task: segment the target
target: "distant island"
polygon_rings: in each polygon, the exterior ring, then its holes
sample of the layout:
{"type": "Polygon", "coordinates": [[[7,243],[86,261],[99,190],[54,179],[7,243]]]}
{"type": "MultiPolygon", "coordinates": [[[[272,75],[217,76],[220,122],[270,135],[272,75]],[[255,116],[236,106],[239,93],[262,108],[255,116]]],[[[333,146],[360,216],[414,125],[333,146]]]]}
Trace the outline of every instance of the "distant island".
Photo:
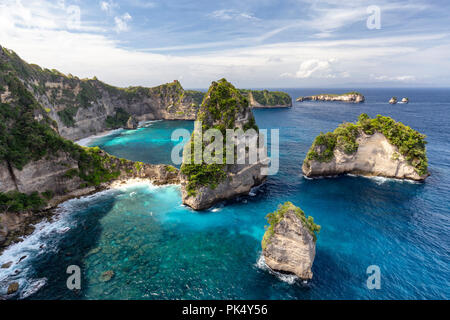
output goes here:
{"type": "Polygon", "coordinates": [[[428,160],[426,154],[426,136],[407,126],[388,117],[379,115],[372,119],[364,113],[359,116],[358,123],[342,123],[334,132],[322,133],[317,136],[304,161],[302,169],[305,176],[310,177],[333,176],[344,174],[351,174],[369,176],[378,176],[401,179],[406,179],[420,181],[425,179],[429,176],[428,167],[428,160]]]}
{"type": "Polygon", "coordinates": [[[361,93],[353,91],[354,92],[350,92],[342,94],[321,94],[317,95],[300,97],[296,99],[297,102],[310,101],[337,101],[351,103],[361,103],[365,101],[365,98],[361,93]]]}

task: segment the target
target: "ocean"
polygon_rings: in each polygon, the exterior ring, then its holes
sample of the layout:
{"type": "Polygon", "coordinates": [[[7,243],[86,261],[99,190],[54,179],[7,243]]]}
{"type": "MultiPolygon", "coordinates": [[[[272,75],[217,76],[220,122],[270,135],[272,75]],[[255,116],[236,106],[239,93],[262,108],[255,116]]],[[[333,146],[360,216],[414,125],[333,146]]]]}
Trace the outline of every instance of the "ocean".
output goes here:
{"type": "MultiPolygon", "coordinates": [[[[260,129],[280,129],[280,171],[250,195],[221,203],[207,211],[196,212],[182,205],[179,186],[153,186],[149,183],[133,182],[115,189],[67,202],[59,206],[53,222],[41,222],[34,234],[5,251],[0,258],[0,264],[10,261],[16,262],[11,269],[0,269],[0,284],[7,280],[20,282],[19,298],[32,299],[450,299],[450,89],[360,89],[367,99],[363,104],[312,102],[295,103],[291,109],[253,110],[260,129]],[[348,176],[310,180],[303,177],[300,166],[315,137],[321,132],[333,131],[343,121],[354,122],[363,111],[372,117],[378,114],[389,116],[427,135],[430,177],[423,183],[419,183],[380,178],[369,178],[348,176]],[[286,200],[300,207],[322,227],[318,239],[312,280],[306,284],[292,276],[270,272],[261,259],[261,243],[266,223],[265,216],[286,200]],[[81,291],[67,290],[67,268],[71,265],[79,266],[81,271],[81,291]],[[367,268],[374,265],[380,268],[381,289],[367,288],[367,268]],[[409,97],[410,104],[388,105],[391,96],[409,97]],[[110,270],[115,273],[109,282],[102,282],[101,273],[110,270]]],[[[177,128],[193,129],[193,121],[154,121],[136,130],[118,130],[109,135],[93,138],[87,144],[100,147],[115,156],[151,163],[170,163],[170,153],[176,142],[171,141],[171,132],[177,128]]],[[[290,93],[293,98],[303,95],[354,91],[350,89],[280,89],[290,93]]]]}

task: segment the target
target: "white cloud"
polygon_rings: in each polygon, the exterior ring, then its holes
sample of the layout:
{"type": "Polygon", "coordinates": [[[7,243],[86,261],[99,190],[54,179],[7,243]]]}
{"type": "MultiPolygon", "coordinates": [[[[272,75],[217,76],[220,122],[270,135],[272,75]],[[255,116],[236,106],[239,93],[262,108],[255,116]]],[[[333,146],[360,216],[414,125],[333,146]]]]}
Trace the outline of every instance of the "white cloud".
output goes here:
{"type": "Polygon", "coordinates": [[[251,14],[243,12],[240,12],[236,10],[228,9],[223,9],[221,10],[217,10],[209,14],[210,17],[213,18],[221,20],[253,20],[255,21],[260,20],[259,19],[251,14]]]}
{"type": "MultiPolygon", "coordinates": [[[[27,61],[82,77],[96,76],[105,82],[121,86],[138,85],[153,86],[182,77],[184,86],[194,88],[207,87],[211,81],[224,77],[241,87],[341,86],[345,78],[345,84],[381,84],[390,79],[376,78],[385,76],[397,79],[399,84],[408,84],[415,79],[414,84],[424,84],[424,79],[441,86],[450,85],[448,74],[450,67],[450,41],[448,33],[412,35],[403,36],[358,38],[339,40],[324,40],[285,42],[262,45],[253,39],[244,39],[240,44],[245,46],[237,48],[229,41],[214,44],[217,48],[210,47],[204,51],[182,51],[180,55],[146,52],[123,48],[121,43],[110,34],[98,32],[95,25],[83,23],[81,29],[76,32],[66,28],[67,13],[59,8],[56,12],[50,2],[40,1],[38,5],[27,5],[26,9],[20,8],[15,1],[0,2],[0,44],[15,51],[27,61]],[[284,78],[276,77],[284,72],[284,78]]],[[[130,18],[118,17],[126,23],[119,26],[121,30],[128,29],[130,18]]],[[[201,48],[204,44],[194,44],[190,48],[201,48]]],[[[181,42],[180,51],[186,45],[181,42]]]]}
{"type": "Polygon", "coordinates": [[[294,74],[288,72],[281,74],[281,77],[296,78],[300,79],[315,78],[326,78],[330,79],[339,78],[346,78],[350,77],[349,72],[345,71],[337,71],[334,65],[338,61],[334,58],[332,58],[327,60],[309,59],[302,62],[298,71],[294,74]]]}
{"type": "Polygon", "coordinates": [[[128,4],[135,7],[146,9],[153,8],[157,6],[158,5],[154,2],[150,2],[145,0],[128,0],[128,4]]]}
{"type": "Polygon", "coordinates": [[[125,13],[125,14],[121,16],[117,16],[114,18],[115,24],[115,31],[118,33],[122,32],[130,30],[129,29],[129,27],[128,22],[132,20],[132,18],[130,14],[129,13],[125,13]]]}
{"type": "Polygon", "coordinates": [[[322,61],[315,59],[311,59],[305,61],[301,64],[299,69],[296,73],[295,76],[298,78],[308,78],[312,76],[314,74],[319,74],[327,76],[331,76],[330,72],[331,70],[331,65],[334,61],[334,59],[331,59],[326,61],[322,61]]]}
{"type": "Polygon", "coordinates": [[[100,2],[100,6],[101,10],[107,12],[108,14],[112,14],[113,10],[119,7],[119,5],[113,1],[111,0],[108,1],[102,1],[100,2]]]}
{"type": "Polygon", "coordinates": [[[371,78],[372,78],[379,81],[389,81],[408,82],[412,82],[416,80],[416,77],[412,75],[391,76],[383,75],[373,75],[372,73],[371,78]]]}

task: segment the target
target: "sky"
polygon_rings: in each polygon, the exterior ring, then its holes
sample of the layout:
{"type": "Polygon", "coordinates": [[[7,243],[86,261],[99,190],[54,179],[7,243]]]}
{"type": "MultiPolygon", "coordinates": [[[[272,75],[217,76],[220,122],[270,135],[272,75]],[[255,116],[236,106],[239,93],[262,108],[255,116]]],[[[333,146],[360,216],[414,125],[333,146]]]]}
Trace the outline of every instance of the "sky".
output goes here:
{"type": "Polygon", "coordinates": [[[86,1],[82,0],[0,0],[0,45],[13,50],[28,62],[82,77],[95,77],[115,86],[154,86],[178,79],[185,88],[207,88],[211,82],[224,77],[240,88],[375,87],[450,87],[450,1],[356,0],[351,1],[333,0],[318,1],[306,0],[165,0],[161,1],[127,0],[86,1]]]}

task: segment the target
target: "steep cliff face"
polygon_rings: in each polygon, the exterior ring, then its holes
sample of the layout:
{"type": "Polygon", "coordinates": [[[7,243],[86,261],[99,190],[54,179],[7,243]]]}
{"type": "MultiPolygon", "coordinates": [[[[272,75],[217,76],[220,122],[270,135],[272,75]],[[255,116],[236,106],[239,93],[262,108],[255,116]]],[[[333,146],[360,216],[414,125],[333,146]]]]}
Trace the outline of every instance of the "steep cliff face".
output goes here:
{"type": "MultiPolygon", "coordinates": [[[[263,144],[258,149],[260,156],[256,162],[249,162],[249,153],[245,152],[245,159],[240,165],[235,162],[226,164],[226,154],[218,156],[223,163],[216,161],[212,163],[203,158],[199,164],[194,164],[195,152],[194,141],[199,137],[203,137],[203,133],[209,129],[218,129],[226,139],[226,129],[239,129],[243,130],[254,129],[245,136],[235,136],[231,139],[234,146],[239,144],[240,139],[248,139],[256,143],[259,137],[255,120],[246,98],[241,95],[233,86],[224,79],[212,84],[200,108],[197,118],[197,122],[190,142],[184,147],[181,181],[183,203],[197,210],[207,209],[218,201],[228,199],[243,194],[248,194],[251,188],[262,183],[266,178],[262,171],[269,164],[263,144]]],[[[202,157],[207,142],[204,141],[200,148],[202,157]]]]}
{"type": "MultiPolygon", "coordinates": [[[[145,178],[159,184],[170,183],[179,183],[178,170],[169,166],[156,166],[133,162],[111,156],[96,148],[84,148],[60,136],[57,123],[50,116],[50,111],[40,104],[25,82],[19,78],[17,68],[12,68],[9,62],[0,59],[0,91],[1,95],[0,112],[0,247],[9,243],[21,235],[29,233],[30,225],[43,216],[43,210],[72,197],[79,196],[104,188],[111,181],[133,177],[145,178]]],[[[1,49],[4,54],[12,54],[1,49]]]]}
{"type": "Polygon", "coordinates": [[[311,96],[300,97],[296,99],[297,102],[310,101],[337,101],[349,103],[361,103],[365,101],[365,97],[361,94],[357,92],[348,92],[350,93],[340,94],[323,94],[311,96]]]}
{"type": "Polygon", "coordinates": [[[419,181],[423,180],[429,175],[427,165],[424,135],[389,118],[380,116],[374,119],[370,119],[364,113],[356,124],[347,123],[342,125],[332,133],[322,134],[315,140],[302,166],[303,173],[308,177],[327,176],[333,176],[343,174],[351,174],[415,180],[419,181]]]}
{"type": "MultiPolygon", "coordinates": [[[[96,79],[80,79],[75,76],[62,74],[56,70],[43,69],[37,65],[25,63],[16,53],[0,46],[0,73],[13,72],[24,84],[27,89],[42,106],[49,117],[54,120],[61,136],[71,140],[78,140],[106,130],[129,126],[128,121],[132,116],[135,122],[160,119],[171,120],[194,120],[200,104],[204,96],[203,92],[191,90],[184,90],[180,83],[176,81],[151,88],[139,87],[120,88],[109,85],[96,79]]],[[[291,106],[291,98],[287,93],[252,90],[251,107],[282,107],[291,106]]],[[[0,100],[7,102],[9,91],[8,86],[0,84],[0,100]]],[[[243,90],[247,95],[250,90],[243,90]]]]}
{"type": "Polygon", "coordinates": [[[279,206],[278,210],[268,215],[268,220],[270,224],[265,234],[262,242],[263,254],[265,263],[273,270],[296,274],[301,279],[308,280],[312,278],[313,274],[311,270],[314,261],[316,250],[316,233],[320,232],[320,226],[315,224],[312,217],[307,218],[302,210],[288,201],[284,204],[279,206]]]}
{"type": "MultiPolygon", "coordinates": [[[[50,118],[56,121],[61,136],[73,140],[78,140],[105,130],[125,126],[130,116],[134,115],[137,121],[159,119],[176,120],[174,119],[194,120],[203,94],[200,92],[184,90],[178,81],[152,88],[132,87],[124,89],[111,86],[96,79],[80,79],[71,75],[67,76],[62,74],[56,70],[43,69],[36,65],[29,64],[22,60],[12,51],[0,47],[0,59],[1,67],[0,72],[14,72],[43,107],[50,118]]],[[[7,97],[8,87],[4,86],[0,93],[2,101],[6,101],[7,97]]]]}

